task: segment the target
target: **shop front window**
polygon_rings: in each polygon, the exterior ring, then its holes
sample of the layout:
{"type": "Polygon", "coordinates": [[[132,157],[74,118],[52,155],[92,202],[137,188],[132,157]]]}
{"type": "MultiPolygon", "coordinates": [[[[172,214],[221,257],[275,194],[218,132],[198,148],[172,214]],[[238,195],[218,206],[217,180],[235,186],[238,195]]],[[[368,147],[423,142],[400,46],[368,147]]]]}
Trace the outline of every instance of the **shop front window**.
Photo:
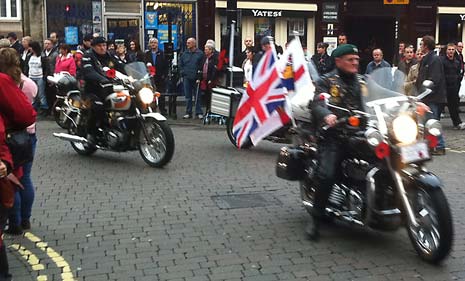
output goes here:
{"type": "Polygon", "coordinates": [[[260,42],[263,37],[268,36],[273,36],[274,38],[275,32],[275,19],[273,18],[255,18],[254,27],[254,42],[260,42]]]}
{"type": "Polygon", "coordinates": [[[463,25],[465,21],[462,21],[460,15],[440,15],[439,20],[439,42],[441,45],[445,45],[449,43],[455,43],[462,40],[462,35],[463,25]]]}
{"type": "Polygon", "coordinates": [[[100,30],[94,28],[100,20],[100,16],[93,19],[92,16],[92,0],[69,0],[65,1],[59,0],[47,0],[46,6],[47,8],[47,31],[49,35],[52,32],[56,32],[61,40],[66,41],[66,39],[71,34],[66,34],[65,30],[78,30],[78,37],[77,42],[82,42],[83,37],[87,34],[91,34],[94,32],[100,32],[100,30]]]}
{"type": "Polygon", "coordinates": [[[289,19],[288,22],[288,31],[287,42],[289,42],[297,36],[298,36],[301,42],[304,47],[306,46],[306,36],[305,38],[306,30],[306,20],[302,18],[298,18],[294,19],[289,19]]]}
{"type": "Polygon", "coordinates": [[[18,11],[19,3],[20,0],[0,0],[0,18],[5,18],[18,19],[19,17],[18,11]]]}
{"type": "Polygon", "coordinates": [[[146,27],[146,36],[145,40],[147,44],[150,37],[157,37],[159,41],[159,47],[163,49],[163,43],[169,41],[168,32],[170,25],[171,27],[172,36],[171,40],[174,45],[174,50],[180,50],[182,51],[186,48],[185,43],[189,37],[196,38],[196,14],[197,14],[195,2],[189,3],[161,2],[147,1],[145,6],[148,13],[155,12],[157,18],[158,24],[149,28],[146,27]]]}

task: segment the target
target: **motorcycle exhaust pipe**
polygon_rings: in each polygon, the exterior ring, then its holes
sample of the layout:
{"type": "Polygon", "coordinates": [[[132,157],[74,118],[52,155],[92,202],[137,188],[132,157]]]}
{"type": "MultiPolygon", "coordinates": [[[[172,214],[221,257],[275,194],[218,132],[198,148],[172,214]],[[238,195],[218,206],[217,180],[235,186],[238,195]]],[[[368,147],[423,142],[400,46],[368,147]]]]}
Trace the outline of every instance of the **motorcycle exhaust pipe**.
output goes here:
{"type": "Polygon", "coordinates": [[[88,143],[87,139],[82,137],[65,133],[53,133],[53,136],[66,141],[81,143],[88,143]]]}
{"type": "Polygon", "coordinates": [[[56,108],[55,106],[55,111],[58,112],[60,112],[64,110],[62,108],[57,106],[56,108]]]}

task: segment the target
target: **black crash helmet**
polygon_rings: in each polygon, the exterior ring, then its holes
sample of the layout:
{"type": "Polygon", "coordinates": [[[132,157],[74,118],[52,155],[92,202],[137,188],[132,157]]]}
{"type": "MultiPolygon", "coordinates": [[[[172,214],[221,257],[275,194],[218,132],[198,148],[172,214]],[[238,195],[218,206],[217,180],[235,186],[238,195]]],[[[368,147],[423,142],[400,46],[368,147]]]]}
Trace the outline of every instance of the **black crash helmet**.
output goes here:
{"type": "Polygon", "coordinates": [[[76,78],[70,75],[66,74],[58,81],[57,86],[60,93],[65,94],[70,91],[74,90],[78,90],[78,84],[76,78]]]}

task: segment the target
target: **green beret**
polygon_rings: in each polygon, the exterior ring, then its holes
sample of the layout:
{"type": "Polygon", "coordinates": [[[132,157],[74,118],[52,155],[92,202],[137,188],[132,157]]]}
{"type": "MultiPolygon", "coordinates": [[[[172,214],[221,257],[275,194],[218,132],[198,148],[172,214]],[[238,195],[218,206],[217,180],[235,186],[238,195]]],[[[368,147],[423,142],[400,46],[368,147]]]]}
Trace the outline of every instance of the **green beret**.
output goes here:
{"type": "Polygon", "coordinates": [[[337,47],[337,48],[333,50],[331,55],[335,58],[345,56],[343,55],[352,54],[358,54],[358,49],[355,45],[349,44],[344,44],[337,47]]]}

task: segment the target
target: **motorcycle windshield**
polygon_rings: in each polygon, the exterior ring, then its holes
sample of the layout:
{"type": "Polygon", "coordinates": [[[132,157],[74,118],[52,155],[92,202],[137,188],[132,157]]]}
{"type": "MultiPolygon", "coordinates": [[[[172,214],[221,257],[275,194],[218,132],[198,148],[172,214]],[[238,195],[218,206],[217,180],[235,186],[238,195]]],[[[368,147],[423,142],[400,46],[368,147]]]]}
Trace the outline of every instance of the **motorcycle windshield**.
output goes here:
{"type": "Polygon", "coordinates": [[[392,68],[385,67],[376,70],[372,73],[366,76],[367,88],[362,90],[362,100],[364,107],[364,111],[370,113],[374,113],[374,106],[378,107],[385,113],[393,113],[401,111],[403,110],[402,104],[408,102],[408,98],[405,94],[405,89],[404,85],[405,81],[405,74],[402,72],[392,68]]]}
{"type": "Polygon", "coordinates": [[[128,76],[130,76],[135,79],[137,80],[141,80],[149,77],[149,72],[148,74],[147,66],[142,62],[133,62],[126,65],[125,65],[124,69],[128,76]]]}

